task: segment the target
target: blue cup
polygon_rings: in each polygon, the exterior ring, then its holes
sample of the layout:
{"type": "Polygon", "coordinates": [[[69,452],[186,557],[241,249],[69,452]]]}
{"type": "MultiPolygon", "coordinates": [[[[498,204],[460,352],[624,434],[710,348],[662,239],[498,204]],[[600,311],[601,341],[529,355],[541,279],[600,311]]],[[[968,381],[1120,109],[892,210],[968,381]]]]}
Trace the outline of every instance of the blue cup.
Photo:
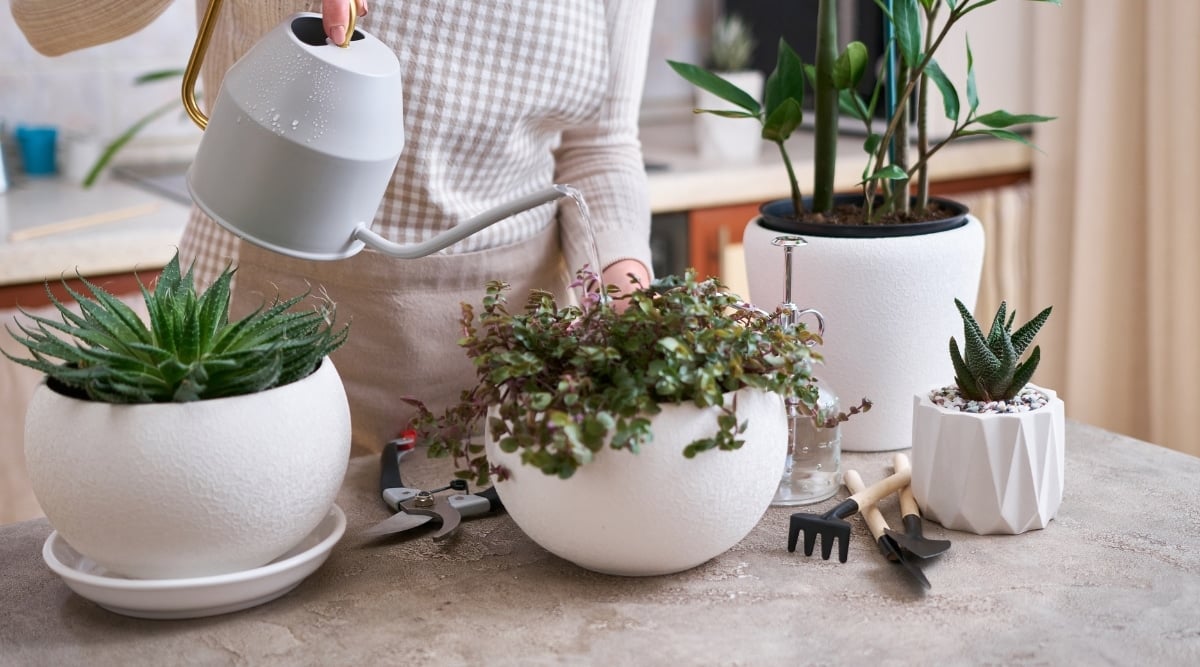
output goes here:
{"type": "Polygon", "coordinates": [[[53,175],[57,172],[56,153],[57,129],[49,126],[17,126],[15,133],[20,150],[24,172],[28,175],[35,176],[53,175]]]}

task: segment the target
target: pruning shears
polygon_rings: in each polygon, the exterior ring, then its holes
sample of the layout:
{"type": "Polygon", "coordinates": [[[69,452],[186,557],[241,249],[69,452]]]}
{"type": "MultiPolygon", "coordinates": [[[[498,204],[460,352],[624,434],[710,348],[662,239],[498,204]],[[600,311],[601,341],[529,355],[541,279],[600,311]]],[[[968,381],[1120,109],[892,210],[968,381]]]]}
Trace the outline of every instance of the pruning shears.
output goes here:
{"type": "Polygon", "coordinates": [[[453,534],[462,518],[486,514],[504,508],[494,488],[474,494],[467,493],[467,480],[455,479],[443,488],[424,490],[406,487],[401,480],[400,467],[402,461],[415,447],[416,436],[414,431],[405,431],[401,436],[386,443],[381,456],[380,492],[384,503],[396,513],[363,532],[364,537],[373,538],[402,533],[435,520],[440,524],[432,536],[437,542],[453,534]],[[458,492],[448,496],[434,495],[447,490],[458,492]]]}

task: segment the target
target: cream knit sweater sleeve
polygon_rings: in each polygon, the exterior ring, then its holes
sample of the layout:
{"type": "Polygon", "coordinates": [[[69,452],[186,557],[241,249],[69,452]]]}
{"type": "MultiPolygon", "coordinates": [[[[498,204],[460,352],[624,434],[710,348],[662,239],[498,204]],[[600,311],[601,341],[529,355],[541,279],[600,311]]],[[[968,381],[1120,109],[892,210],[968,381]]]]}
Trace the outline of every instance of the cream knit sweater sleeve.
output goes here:
{"type": "Polygon", "coordinates": [[[54,56],[120,39],[136,32],[148,25],[166,9],[173,0],[11,0],[11,13],[17,25],[34,48],[43,55],[54,56]]]}

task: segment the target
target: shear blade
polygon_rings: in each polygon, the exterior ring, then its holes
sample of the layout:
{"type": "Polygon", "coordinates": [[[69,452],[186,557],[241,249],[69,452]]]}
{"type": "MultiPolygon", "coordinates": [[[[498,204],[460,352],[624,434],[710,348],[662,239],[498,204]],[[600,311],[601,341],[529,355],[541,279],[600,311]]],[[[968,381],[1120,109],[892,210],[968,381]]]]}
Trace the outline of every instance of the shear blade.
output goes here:
{"type": "Polygon", "coordinates": [[[402,532],[421,526],[430,521],[433,517],[426,515],[412,514],[401,511],[363,531],[362,536],[369,538],[375,538],[402,532]]]}

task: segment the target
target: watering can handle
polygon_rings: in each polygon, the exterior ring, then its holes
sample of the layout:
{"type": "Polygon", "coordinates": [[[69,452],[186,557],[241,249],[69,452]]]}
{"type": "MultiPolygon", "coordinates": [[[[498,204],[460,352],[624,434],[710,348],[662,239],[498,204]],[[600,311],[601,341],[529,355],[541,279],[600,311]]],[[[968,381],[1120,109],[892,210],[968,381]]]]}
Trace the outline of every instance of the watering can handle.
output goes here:
{"type": "MultiPolygon", "coordinates": [[[[182,85],[182,101],[186,113],[201,130],[207,129],[208,117],[198,106],[195,89],[206,52],[214,30],[223,0],[210,0],[200,24],[199,31],[187,64],[182,85]]],[[[357,19],[357,0],[349,0],[349,23],[346,33],[345,41],[338,45],[343,48],[348,46],[354,33],[357,19]]]]}

